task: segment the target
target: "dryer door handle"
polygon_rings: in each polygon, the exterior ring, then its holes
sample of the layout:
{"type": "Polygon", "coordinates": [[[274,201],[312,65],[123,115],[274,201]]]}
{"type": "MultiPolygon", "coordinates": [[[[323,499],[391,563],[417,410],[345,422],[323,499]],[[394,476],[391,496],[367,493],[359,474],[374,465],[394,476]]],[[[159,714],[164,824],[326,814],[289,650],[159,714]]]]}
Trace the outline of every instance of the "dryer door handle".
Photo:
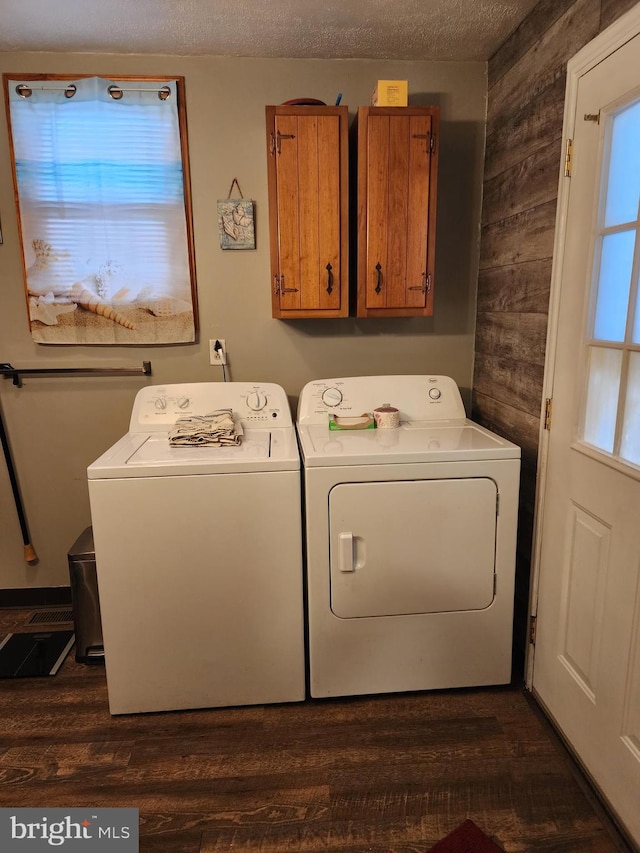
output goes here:
{"type": "Polygon", "coordinates": [[[353,534],[349,532],[344,532],[339,534],[339,556],[338,554],[339,570],[342,572],[355,572],[353,540],[353,534]]]}

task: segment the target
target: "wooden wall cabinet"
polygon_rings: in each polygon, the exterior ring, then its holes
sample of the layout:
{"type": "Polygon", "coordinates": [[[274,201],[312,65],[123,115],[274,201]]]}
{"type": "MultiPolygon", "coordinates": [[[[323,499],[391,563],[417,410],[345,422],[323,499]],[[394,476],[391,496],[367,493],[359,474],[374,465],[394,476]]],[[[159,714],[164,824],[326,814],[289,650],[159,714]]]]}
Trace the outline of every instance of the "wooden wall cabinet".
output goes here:
{"type": "Polygon", "coordinates": [[[336,107],[280,105],[266,107],[272,300],[272,316],[281,319],[346,317],[349,313],[348,222],[348,107],[336,107]]]}
{"type": "Polygon", "coordinates": [[[400,317],[433,315],[433,306],[439,109],[435,107],[360,107],[357,116],[358,192],[358,270],[357,317],[400,317]]]}

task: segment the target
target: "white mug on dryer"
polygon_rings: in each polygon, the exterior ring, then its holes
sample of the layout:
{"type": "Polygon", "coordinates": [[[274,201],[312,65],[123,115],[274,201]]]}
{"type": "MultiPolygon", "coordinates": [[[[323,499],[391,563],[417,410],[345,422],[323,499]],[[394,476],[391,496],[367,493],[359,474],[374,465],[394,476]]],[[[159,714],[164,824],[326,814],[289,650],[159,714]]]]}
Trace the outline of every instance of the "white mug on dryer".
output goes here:
{"type": "Polygon", "coordinates": [[[399,427],[400,423],[399,410],[388,403],[384,403],[381,407],[375,408],[373,414],[377,428],[384,429],[394,429],[399,427]]]}

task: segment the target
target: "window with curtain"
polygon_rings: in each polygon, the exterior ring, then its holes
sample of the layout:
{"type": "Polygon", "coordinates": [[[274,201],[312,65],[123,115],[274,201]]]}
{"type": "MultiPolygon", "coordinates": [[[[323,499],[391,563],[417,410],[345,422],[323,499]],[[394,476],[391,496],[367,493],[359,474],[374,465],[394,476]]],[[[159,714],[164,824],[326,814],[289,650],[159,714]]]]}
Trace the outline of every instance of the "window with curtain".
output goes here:
{"type": "Polygon", "coordinates": [[[183,80],[124,78],[109,80],[92,77],[60,80],[50,76],[3,76],[8,99],[14,175],[24,266],[29,322],[33,338],[40,343],[81,344],[162,344],[195,341],[197,318],[183,80]]]}

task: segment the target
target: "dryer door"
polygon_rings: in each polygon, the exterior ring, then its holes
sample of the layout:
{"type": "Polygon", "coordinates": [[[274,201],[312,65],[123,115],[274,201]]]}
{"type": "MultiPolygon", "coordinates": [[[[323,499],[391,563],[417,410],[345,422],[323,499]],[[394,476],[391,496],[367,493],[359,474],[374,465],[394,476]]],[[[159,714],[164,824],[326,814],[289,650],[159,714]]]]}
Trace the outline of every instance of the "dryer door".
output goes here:
{"type": "Polygon", "coordinates": [[[352,483],[339,484],[331,490],[329,498],[331,597],[331,609],[337,617],[350,618],[477,610],[487,608],[493,602],[497,508],[497,486],[491,478],[479,478],[352,483]]]}

